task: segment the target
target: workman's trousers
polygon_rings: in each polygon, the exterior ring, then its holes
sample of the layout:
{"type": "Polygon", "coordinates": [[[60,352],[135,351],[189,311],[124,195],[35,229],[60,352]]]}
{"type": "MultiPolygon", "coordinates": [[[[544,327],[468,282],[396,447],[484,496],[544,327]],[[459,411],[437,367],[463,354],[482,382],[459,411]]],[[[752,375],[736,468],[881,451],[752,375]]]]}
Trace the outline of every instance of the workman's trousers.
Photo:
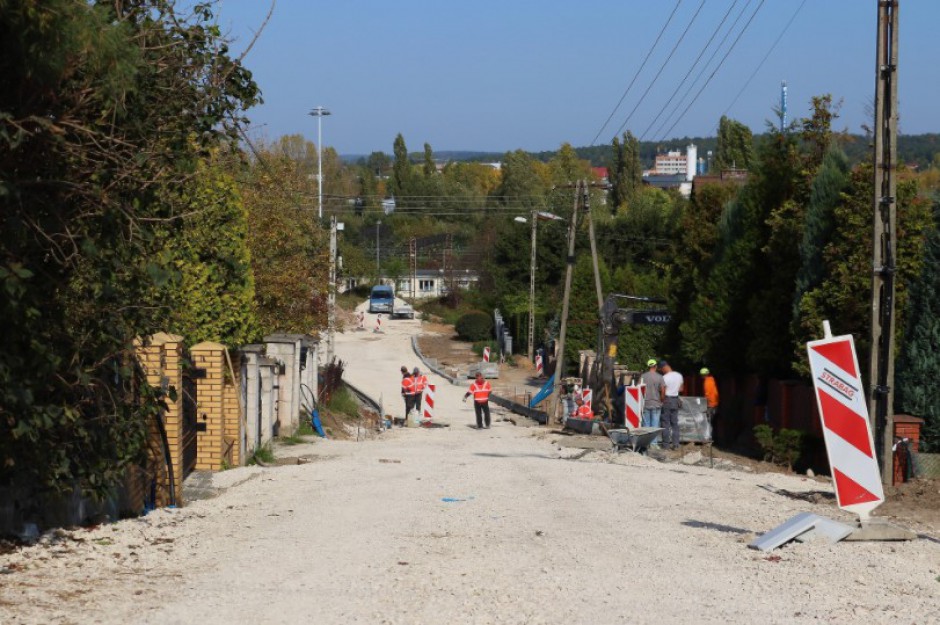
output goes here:
{"type": "Polygon", "coordinates": [[[488,401],[482,402],[474,402],[474,408],[477,427],[482,429],[484,426],[484,415],[485,417],[485,427],[489,429],[491,422],[490,412],[489,408],[488,401]]]}
{"type": "Polygon", "coordinates": [[[662,443],[664,447],[679,448],[680,440],[678,416],[679,410],[679,398],[667,396],[664,401],[662,409],[661,424],[664,429],[662,436],[662,443]]]}
{"type": "Polygon", "coordinates": [[[411,394],[409,395],[407,394],[403,396],[405,404],[405,423],[415,406],[415,395],[411,394]]]}
{"type": "MultiPolygon", "coordinates": [[[[422,409],[423,390],[422,392],[416,393],[414,397],[415,397],[414,404],[414,409],[421,413],[422,409]]],[[[420,417],[424,415],[419,414],[420,417]]]]}

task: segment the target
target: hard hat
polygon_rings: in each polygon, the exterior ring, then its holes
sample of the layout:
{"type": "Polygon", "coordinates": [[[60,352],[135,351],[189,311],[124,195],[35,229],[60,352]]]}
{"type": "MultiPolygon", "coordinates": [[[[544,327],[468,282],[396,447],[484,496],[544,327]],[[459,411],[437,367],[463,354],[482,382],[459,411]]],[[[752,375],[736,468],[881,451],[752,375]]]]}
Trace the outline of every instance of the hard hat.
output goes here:
{"type": "Polygon", "coordinates": [[[656,366],[657,362],[655,359],[649,359],[647,362],[647,367],[651,367],[656,366]]]}
{"type": "Polygon", "coordinates": [[[703,375],[710,375],[710,370],[707,368],[703,367],[700,371],[700,374],[703,375]]]}

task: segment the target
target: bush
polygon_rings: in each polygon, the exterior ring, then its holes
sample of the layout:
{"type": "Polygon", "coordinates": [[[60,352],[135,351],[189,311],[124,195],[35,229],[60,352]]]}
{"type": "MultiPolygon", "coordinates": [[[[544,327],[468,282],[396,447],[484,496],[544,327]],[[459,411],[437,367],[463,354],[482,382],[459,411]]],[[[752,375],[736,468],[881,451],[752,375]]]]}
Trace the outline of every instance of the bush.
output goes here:
{"type": "Polygon", "coordinates": [[[489,339],[492,334],[494,323],[491,317],[487,313],[480,311],[470,311],[459,318],[455,325],[455,330],[461,338],[471,341],[483,341],[489,339]]]}
{"type": "Polygon", "coordinates": [[[769,426],[763,424],[754,427],[754,436],[763,452],[763,459],[791,469],[801,454],[803,443],[804,433],[797,430],[782,428],[775,434],[769,426]]]}

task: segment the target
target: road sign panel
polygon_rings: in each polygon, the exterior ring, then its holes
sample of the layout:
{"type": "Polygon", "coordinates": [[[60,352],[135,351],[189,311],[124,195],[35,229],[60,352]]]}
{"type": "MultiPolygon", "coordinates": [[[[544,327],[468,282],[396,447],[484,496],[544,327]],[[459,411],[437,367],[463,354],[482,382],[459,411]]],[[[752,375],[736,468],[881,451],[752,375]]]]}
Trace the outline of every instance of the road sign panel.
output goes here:
{"type": "Polygon", "coordinates": [[[866,400],[859,373],[858,363],[852,336],[846,335],[808,342],[807,348],[817,402],[823,426],[824,438],[831,467],[838,505],[842,508],[857,514],[864,519],[870,512],[884,501],[884,496],[881,475],[875,453],[866,400]]]}
{"type": "Polygon", "coordinates": [[[637,325],[668,325],[671,321],[671,314],[666,311],[632,311],[629,316],[629,323],[637,325]]]}
{"type": "Polygon", "coordinates": [[[643,397],[643,387],[637,386],[625,387],[625,422],[629,428],[637,428],[641,426],[643,397]]]}

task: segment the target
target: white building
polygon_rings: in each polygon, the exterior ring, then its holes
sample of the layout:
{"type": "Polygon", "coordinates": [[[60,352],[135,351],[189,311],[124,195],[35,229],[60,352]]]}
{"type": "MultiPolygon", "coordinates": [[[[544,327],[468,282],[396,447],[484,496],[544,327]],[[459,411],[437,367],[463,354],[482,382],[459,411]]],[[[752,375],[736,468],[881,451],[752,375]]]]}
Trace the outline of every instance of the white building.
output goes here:
{"type": "MultiPolygon", "coordinates": [[[[448,270],[446,277],[441,269],[419,269],[413,279],[410,275],[400,277],[397,281],[388,277],[383,277],[380,282],[394,287],[396,294],[400,297],[415,299],[432,299],[441,297],[447,294],[450,288],[467,290],[479,281],[479,276],[476,271],[465,269],[448,270]]],[[[368,283],[368,279],[360,278],[346,278],[337,290],[341,293],[354,288],[360,284],[368,283]]]]}

